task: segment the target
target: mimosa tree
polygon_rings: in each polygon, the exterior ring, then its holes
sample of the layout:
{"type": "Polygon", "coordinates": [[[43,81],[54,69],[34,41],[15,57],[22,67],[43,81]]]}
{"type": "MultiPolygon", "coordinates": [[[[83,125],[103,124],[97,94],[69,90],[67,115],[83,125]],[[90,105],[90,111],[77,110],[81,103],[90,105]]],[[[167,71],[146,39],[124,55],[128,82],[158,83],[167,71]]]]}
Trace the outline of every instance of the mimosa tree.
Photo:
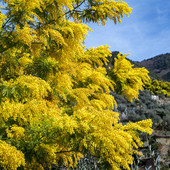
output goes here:
{"type": "MultiPolygon", "coordinates": [[[[118,79],[122,82],[126,83],[125,79],[121,77],[124,74],[118,74],[114,71],[115,75],[118,75],[115,82],[108,77],[106,70],[102,65],[107,64],[107,58],[111,53],[106,45],[95,48],[85,49],[83,42],[90,28],[82,22],[93,22],[104,25],[108,19],[113,20],[115,23],[120,22],[124,14],[128,16],[132,9],[123,1],[107,0],[2,0],[3,5],[0,15],[0,168],[14,170],[18,168],[27,169],[43,169],[45,166],[50,168],[53,163],[58,166],[62,164],[69,167],[75,167],[78,159],[88,152],[115,170],[120,168],[129,169],[129,165],[133,162],[133,154],[138,153],[138,146],[142,145],[138,131],[145,132],[151,134],[152,120],[145,120],[135,123],[129,123],[123,126],[119,121],[119,114],[113,111],[113,107],[116,106],[116,102],[110,92],[116,88],[118,79]]],[[[129,82],[132,77],[136,84],[141,83],[135,86],[136,91],[140,90],[143,77],[148,78],[146,72],[141,76],[137,77],[142,79],[136,82],[134,76],[129,76],[129,82]]],[[[131,95],[129,90],[127,98],[130,100],[137,95],[131,95]]]]}

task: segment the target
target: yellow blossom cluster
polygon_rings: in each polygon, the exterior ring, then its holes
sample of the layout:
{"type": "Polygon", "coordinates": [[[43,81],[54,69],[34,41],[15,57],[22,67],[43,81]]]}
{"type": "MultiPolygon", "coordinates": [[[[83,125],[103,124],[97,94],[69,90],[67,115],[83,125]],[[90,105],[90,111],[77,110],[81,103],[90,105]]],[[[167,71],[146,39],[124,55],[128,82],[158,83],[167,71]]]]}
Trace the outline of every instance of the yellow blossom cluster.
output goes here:
{"type": "Polygon", "coordinates": [[[15,41],[20,42],[29,46],[31,46],[31,43],[34,41],[35,37],[34,39],[34,34],[36,33],[34,29],[32,29],[27,25],[26,25],[21,29],[19,25],[16,25],[16,32],[13,34],[17,37],[15,41]]]}
{"type": "Polygon", "coordinates": [[[17,61],[23,66],[25,66],[32,63],[32,60],[29,58],[30,54],[28,53],[24,53],[23,56],[17,61]]]}
{"type": "Polygon", "coordinates": [[[165,82],[156,80],[152,80],[148,82],[145,82],[145,88],[151,92],[153,94],[154,94],[158,95],[163,94],[168,97],[170,97],[170,84],[169,82],[165,82]]]}
{"type": "Polygon", "coordinates": [[[6,170],[16,170],[17,168],[18,167],[22,165],[24,166],[25,165],[25,161],[24,154],[20,151],[15,148],[17,147],[11,146],[5,142],[1,140],[0,141],[0,167],[2,167],[6,170]]]}
{"type": "Polygon", "coordinates": [[[13,138],[17,140],[24,136],[24,133],[25,129],[21,127],[16,126],[18,125],[13,125],[10,130],[8,129],[6,129],[7,135],[9,138],[13,138]]]}
{"type": "MultiPolygon", "coordinates": [[[[6,15],[5,15],[0,12],[0,30],[2,26],[2,25],[4,22],[6,18],[6,15]]],[[[1,5],[0,8],[2,8],[1,5]]]]}
{"type": "MultiPolygon", "coordinates": [[[[96,15],[95,15],[92,15],[92,17],[95,21],[96,20],[96,16],[97,15],[98,17],[99,15],[100,20],[103,25],[105,25],[106,21],[106,14],[108,18],[114,21],[115,25],[117,22],[117,20],[120,24],[121,22],[121,17],[123,17],[123,13],[127,15],[128,17],[130,12],[131,13],[132,8],[128,7],[126,3],[123,1],[113,1],[105,0],[101,2],[100,0],[95,0],[94,4],[102,3],[101,4],[100,6],[96,5],[92,6],[91,10],[96,14],[96,15]]],[[[99,21],[96,22],[99,24],[99,21]]]]}
{"type": "Polygon", "coordinates": [[[144,83],[150,81],[148,74],[149,73],[147,69],[143,68],[133,68],[133,66],[126,58],[127,55],[121,55],[121,53],[119,53],[117,57],[116,59],[115,57],[115,61],[113,70],[111,72],[113,79],[115,82],[118,88],[117,91],[118,91],[126,96],[128,100],[132,101],[132,99],[137,99],[138,97],[138,92],[139,90],[143,90],[144,83]]]}

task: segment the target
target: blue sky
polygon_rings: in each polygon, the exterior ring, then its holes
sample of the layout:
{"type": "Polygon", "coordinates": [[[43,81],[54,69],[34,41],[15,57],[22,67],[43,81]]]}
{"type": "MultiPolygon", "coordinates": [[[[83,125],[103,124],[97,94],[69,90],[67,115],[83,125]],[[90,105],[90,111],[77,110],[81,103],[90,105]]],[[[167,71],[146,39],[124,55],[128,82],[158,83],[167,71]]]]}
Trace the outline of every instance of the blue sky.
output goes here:
{"type": "Polygon", "coordinates": [[[86,38],[85,43],[86,47],[97,47],[101,45],[105,45],[106,44],[110,46],[110,51],[119,51],[123,53],[130,53],[129,58],[135,61],[139,61],[156,56],[157,55],[166,53],[170,52],[170,0],[123,0],[127,2],[131,8],[134,8],[128,19],[127,17],[123,18],[122,23],[115,25],[113,21],[107,21],[106,27],[91,23],[87,24],[93,29],[93,32],[89,32],[89,36],[86,38]]]}
{"type": "Polygon", "coordinates": [[[130,53],[129,58],[135,61],[139,61],[156,56],[157,55],[166,53],[170,52],[170,0],[123,0],[126,2],[133,8],[132,12],[129,17],[124,17],[121,24],[115,25],[113,21],[108,21],[105,27],[101,25],[99,26],[93,23],[86,24],[93,29],[93,32],[89,32],[89,36],[86,38],[85,43],[86,47],[96,47],[107,44],[110,48],[111,51],[119,51],[123,53],[130,53]]]}

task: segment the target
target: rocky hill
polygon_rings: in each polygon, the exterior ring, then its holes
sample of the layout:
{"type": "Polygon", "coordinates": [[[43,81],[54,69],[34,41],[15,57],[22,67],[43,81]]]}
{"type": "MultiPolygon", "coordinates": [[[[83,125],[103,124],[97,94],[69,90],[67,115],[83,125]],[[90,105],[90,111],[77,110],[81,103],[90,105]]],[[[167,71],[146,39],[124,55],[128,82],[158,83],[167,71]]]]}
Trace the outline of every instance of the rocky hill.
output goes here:
{"type": "Polygon", "coordinates": [[[167,54],[162,54],[149,59],[145,60],[142,61],[137,63],[139,65],[146,68],[152,73],[156,74],[159,79],[165,81],[170,81],[170,53],[165,53],[167,54]]]}

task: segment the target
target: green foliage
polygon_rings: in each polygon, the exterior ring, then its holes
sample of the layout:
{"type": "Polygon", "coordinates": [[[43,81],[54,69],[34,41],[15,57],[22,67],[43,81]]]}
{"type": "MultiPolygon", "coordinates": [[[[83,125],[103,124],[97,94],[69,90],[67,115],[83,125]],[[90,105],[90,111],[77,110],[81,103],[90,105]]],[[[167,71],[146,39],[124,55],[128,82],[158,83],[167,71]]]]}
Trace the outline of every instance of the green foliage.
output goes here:
{"type": "Polygon", "coordinates": [[[39,56],[41,57],[34,58],[33,62],[32,63],[32,64],[26,66],[24,70],[25,74],[29,74],[28,75],[30,74],[41,78],[45,80],[46,80],[49,75],[50,74],[54,73],[54,75],[57,71],[57,67],[58,63],[57,62],[53,63],[54,62],[50,61],[50,59],[51,58],[45,57],[39,56]]]}
{"type": "Polygon", "coordinates": [[[134,155],[134,161],[132,167],[131,165],[131,170],[136,170],[140,168],[145,168],[145,170],[153,169],[158,170],[160,170],[161,166],[160,165],[160,160],[159,156],[160,157],[158,149],[158,143],[157,143],[155,138],[153,137],[155,136],[151,136],[143,135],[142,133],[143,138],[144,146],[140,148],[140,150],[143,154],[140,158],[138,155],[134,155]]]}
{"type": "Polygon", "coordinates": [[[152,99],[150,92],[146,90],[142,91],[140,91],[139,98],[139,100],[136,100],[132,103],[129,102],[129,101],[122,97],[118,95],[114,94],[114,96],[117,102],[118,106],[117,110],[123,114],[123,113],[127,116],[121,121],[126,122],[130,121],[134,122],[146,119],[151,118],[153,122],[153,128],[155,129],[170,130],[170,114],[169,109],[170,111],[170,106],[168,103],[168,101],[164,100],[161,99],[161,102],[157,101],[152,99]]]}

